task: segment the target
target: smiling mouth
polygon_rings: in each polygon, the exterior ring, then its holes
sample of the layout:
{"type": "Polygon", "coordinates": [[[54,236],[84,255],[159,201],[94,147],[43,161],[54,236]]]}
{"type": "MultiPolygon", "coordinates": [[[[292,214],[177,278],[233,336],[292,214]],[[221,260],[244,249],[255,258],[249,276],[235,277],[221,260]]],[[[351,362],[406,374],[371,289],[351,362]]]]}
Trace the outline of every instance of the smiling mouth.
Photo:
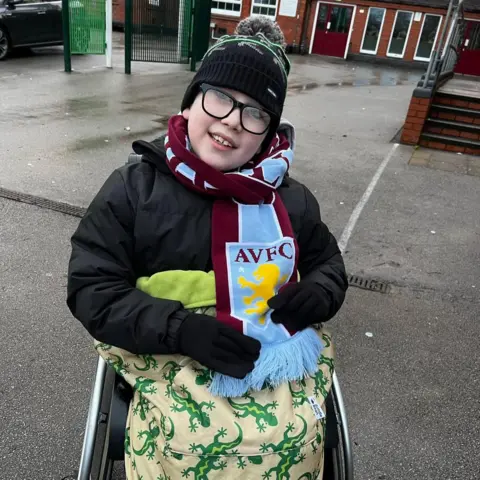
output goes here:
{"type": "Polygon", "coordinates": [[[221,136],[217,134],[215,134],[209,133],[210,137],[217,143],[223,146],[224,146],[234,149],[232,148],[236,148],[232,143],[221,136]]]}

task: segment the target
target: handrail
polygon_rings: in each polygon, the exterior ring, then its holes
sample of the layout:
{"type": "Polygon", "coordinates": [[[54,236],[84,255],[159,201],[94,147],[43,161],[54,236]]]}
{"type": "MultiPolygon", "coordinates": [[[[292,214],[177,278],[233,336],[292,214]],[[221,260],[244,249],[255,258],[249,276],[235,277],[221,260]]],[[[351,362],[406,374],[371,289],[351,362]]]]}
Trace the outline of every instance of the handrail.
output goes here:
{"type": "Polygon", "coordinates": [[[458,60],[460,47],[463,41],[464,25],[463,6],[464,0],[450,0],[441,35],[438,43],[434,50],[426,72],[417,86],[433,92],[438,88],[440,82],[444,79],[452,75],[456,64],[458,60]]]}

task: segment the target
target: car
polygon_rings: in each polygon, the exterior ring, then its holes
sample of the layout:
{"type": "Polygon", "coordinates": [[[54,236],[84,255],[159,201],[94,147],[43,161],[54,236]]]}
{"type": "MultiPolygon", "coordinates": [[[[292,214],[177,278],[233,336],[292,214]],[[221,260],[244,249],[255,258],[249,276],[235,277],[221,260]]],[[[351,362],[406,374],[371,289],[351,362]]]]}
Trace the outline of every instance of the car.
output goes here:
{"type": "Polygon", "coordinates": [[[61,0],[53,1],[23,0],[0,0],[0,59],[4,59],[12,49],[21,47],[46,46],[63,45],[62,20],[62,4],[61,0]]]}
{"type": "MultiPolygon", "coordinates": [[[[63,45],[62,14],[62,0],[45,1],[31,0],[0,0],[0,60],[5,59],[11,50],[20,47],[38,47],[63,45]]],[[[84,28],[75,35],[75,41],[82,43],[75,45],[78,49],[86,49],[89,41],[89,32],[84,28]]],[[[85,8],[79,0],[69,2],[70,9],[76,9],[80,16],[80,9],[85,8]]]]}

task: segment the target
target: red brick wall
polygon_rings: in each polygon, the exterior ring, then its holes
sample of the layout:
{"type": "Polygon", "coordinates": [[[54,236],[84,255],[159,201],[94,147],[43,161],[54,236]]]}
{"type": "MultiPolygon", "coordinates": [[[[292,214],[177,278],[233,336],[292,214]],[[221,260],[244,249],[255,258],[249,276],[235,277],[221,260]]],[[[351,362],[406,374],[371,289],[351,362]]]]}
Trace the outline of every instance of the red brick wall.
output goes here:
{"type": "MultiPolygon", "coordinates": [[[[276,20],[283,32],[285,36],[287,44],[299,44],[301,41],[302,23],[306,8],[306,0],[298,0],[297,13],[297,17],[290,17],[282,16],[277,14],[276,20]]],[[[232,34],[236,26],[241,19],[249,16],[251,11],[252,0],[243,0],[242,3],[241,17],[230,17],[222,15],[218,15],[212,14],[211,22],[216,24],[217,27],[226,29],[228,34],[232,34]]],[[[279,9],[281,0],[278,0],[278,7],[279,9]]],[[[311,14],[312,18],[315,13],[314,9],[311,14]]]]}
{"type": "Polygon", "coordinates": [[[123,0],[112,0],[112,10],[113,22],[116,23],[123,24],[125,19],[125,1],[123,0]]]}
{"type": "MultiPolygon", "coordinates": [[[[397,4],[389,4],[385,14],[385,18],[378,47],[377,56],[383,57],[387,56],[387,50],[395,20],[396,12],[398,10],[444,15],[446,10],[397,4]]],[[[355,54],[360,53],[361,45],[366,22],[368,18],[368,11],[369,7],[385,8],[387,5],[383,3],[363,1],[357,1],[357,10],[351,40],[351,47],[349,52],[355,54]],[[364,13],[359,12],[364,9],[364,13]]],[[[413,60],[418,40],[423,23],[423,14],[421,20],[417,22],[413,20],[403,59],[409,61],[413,60]]],[[[441,29],[444,20],[442,19],[441,29]]]]}
{"type": "Polygon", "coordinates": [[[419,141],[431,104],[431,99],[417,98],[413,96],[409,108],[403,130],[401,141],[406,144],[416,145],[419,141]]]}

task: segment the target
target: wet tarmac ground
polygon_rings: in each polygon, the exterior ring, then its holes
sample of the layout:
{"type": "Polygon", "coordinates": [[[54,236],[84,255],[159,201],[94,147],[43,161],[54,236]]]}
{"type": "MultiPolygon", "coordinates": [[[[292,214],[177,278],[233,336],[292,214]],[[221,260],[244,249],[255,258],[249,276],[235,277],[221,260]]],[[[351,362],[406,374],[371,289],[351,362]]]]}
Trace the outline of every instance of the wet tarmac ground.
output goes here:
{"type": "MultiPolygon", "coordinates": [[[[354,448],[357,480],[477,480],[480,461],[478,403],[480,363],[478,354],[480,253],[479,178],[407,164],[414,149],[402,146],[397,148],[361,216],[344,254],[348,272],[388,284],[387,294],[350,288],[344,308],[330,325],[336,344],[338,375],[344,392],[354,448]]],[[[0,198],[0,346],[3,362],[0,372],[0,480],[59,480],[76,476],[96,357],[89,336],[69,313],[64,301],[70,237],[80,219],[43,208],[0,198]]],[[[112,170],[126,162],[133,140],[154,138],[165,130],[168,117],[178,111],[185,89],[193,75],[185,65],[133,64],[131,77],[123,73],[122,35],[117,33],[113,70],[105,70],[103,57],[74,57],[72,75],[62,73],[62,48],[24,53],[0,64],[0,187],[86,207],[112,170]]],[[[284,115],[296,125],[297,145],[292,175],[307,185],[319,200],[323,219],[339,239],[377,169],[393,150],[391,141],[403,123],[412,92],[422,72],[314,57],[294,57],[284,115]]]]}

